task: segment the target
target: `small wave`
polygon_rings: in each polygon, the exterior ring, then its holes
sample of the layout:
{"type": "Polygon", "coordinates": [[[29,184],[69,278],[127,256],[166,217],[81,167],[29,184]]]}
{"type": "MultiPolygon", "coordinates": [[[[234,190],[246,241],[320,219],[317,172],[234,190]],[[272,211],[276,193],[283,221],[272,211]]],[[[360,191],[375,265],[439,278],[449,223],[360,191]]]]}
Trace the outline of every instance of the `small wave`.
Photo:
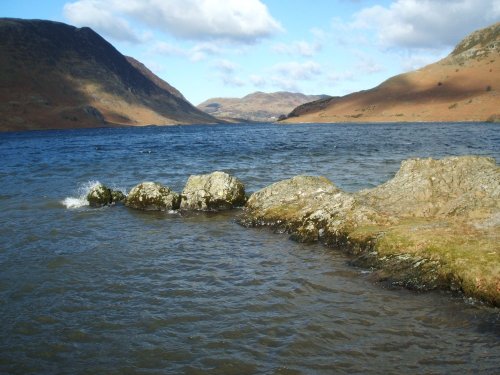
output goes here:
{"type": "Polygon", "coordinates": [[[89,181],[79,186],[76,193],[77,197],[73,196],[67,197],[60,202],[68,209],[74,209],[83,207],[88,205],[87,195],[92,188],[100,184],[100,181],[89,181]]]}

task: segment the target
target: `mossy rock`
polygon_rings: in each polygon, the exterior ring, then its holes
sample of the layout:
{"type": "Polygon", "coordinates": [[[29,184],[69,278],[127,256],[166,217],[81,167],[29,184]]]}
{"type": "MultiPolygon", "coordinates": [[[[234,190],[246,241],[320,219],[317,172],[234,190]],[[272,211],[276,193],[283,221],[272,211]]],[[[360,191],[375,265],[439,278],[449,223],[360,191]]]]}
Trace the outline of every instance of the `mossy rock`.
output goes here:
{"type": "Polygon", "coordinates": [[[412,159],[402,162],[401,168],[391,180],[374,188],[354,193],[343,192],[326,179],[319,177],[299,176],[273,184],[253,194],[248,200],[240,223],[247,226],[270,226],[290,233],[293,239],[303,242],[319,241],[357,257],[353,264],[376,269],[374,279],[421,291],[439,288],[462,291],[465,296],[476,298],[494,306],[500,306],[500,248],[497,243],[500,233],[500,169],[493,158],[477,156],[462,156],[440,159],[412,159]]]}
{"type": "Polygon", "coordinates": [[[132,208],[151,211],[165,211],[178,209],[180,205],[180,195],[175,192],[168,187],[167,187],[155,182],[143,182],[132,188],[125,200],[125,205],[132,208]]]}
{"type": "Polygon", "coordinates": [[[91,188],[87,195],[87,199],[91,207],[102,207],[113,203],[113,198],[111,189],[101,184],[97,184],[91,188]]]}

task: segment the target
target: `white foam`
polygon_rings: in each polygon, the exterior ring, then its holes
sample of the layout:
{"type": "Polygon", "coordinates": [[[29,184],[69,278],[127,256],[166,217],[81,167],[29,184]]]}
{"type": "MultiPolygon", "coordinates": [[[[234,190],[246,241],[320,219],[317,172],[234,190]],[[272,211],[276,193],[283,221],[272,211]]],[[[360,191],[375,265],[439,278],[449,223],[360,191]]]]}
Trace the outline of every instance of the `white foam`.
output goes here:
{"type": "Polygon", "coordinates": [[[86,198],[85,199],[72,197],[68,197],[61,201],[61,202],[66,208],[71,209],[80,208],[88,205],[88,202],[86,198]]]}
{"type": "Polygon", "coordinates": [[[60,202],[68,209],[74,209],[83,207],[88,206],[89,203],[87,199],[87,195],[92,188],[100,184],[99,181],[88,181],[78,187],[77,192],[77,196],[75,197],[70,196],[65,198],[60,202]]]}

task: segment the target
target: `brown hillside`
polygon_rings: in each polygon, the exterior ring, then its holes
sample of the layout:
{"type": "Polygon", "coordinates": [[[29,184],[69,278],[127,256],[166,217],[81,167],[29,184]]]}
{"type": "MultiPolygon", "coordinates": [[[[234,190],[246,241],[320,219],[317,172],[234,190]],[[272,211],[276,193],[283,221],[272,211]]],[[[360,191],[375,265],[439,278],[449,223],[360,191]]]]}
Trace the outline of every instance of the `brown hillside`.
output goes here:
{"type": "Polygon", "coordinates": [[[123,56],[109,43],[88,27],[78,28],[61,23],[48,21],[11,19],[0,19],[0,130],[19,130],[92,127],[107,125],[160,125],[216,122],[217,120],[192,106],[177,90],[157,77],[138,61],[123,56]]]}
{"type": "Polygon", "coordinates": [[[200,109],[209,114],[219,118],[267,122],[277,121],[279,117],[287,114],[299,105],[327,97],[324,95],[305,95],[300,93],[282,92],[268,93],[260,92],[256,92],[241,98],[215,98],[207,100],[197,106],[200,109]]]}
{"type": "Polygon", "coordinates": [[[444,59],[421,69],[393,77],[372,89],[351,94],[343,97],[314,102],[297,108],[291,112],[285,122],[321,122],[326,123],[349,122],[392,122],[475,121],[497,121],[500,117],[500,22],[489,27],[475,32],[460,42],[452,53],[444,59]]]}

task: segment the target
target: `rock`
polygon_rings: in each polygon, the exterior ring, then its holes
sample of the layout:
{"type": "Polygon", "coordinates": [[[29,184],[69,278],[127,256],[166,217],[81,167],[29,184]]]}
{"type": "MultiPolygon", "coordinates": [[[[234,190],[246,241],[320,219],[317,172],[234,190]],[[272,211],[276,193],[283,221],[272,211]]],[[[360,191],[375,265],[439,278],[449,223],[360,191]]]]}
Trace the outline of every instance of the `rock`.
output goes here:
{"type": "Polygon", "coordinates": [[[180,204],[180,195],[176,193],[169,188],[158,183],[152,182],[143,182],[132,188],[125,201],[125,206],[142,210],[148,210],[165,211],[178,209],[180,204]]]}
{"type": "Polygon", "coordinates": [[[122,202],[126,199],[126,195],[121,191],[117,190],[112,190],[111,193],[113,201],[114,202],[122,202]]]}
{"type": "Polygon", "coordinates": [[[100,207],[112,204],[113,203],[112,190],[101,184],[97,184],[91,188],[87,195],[87,199],[91,207],[100,207]]]}
{"type": "Polygon", "coordinates": [[[316,241],[330,233],[340,234],[361,224],[374,224],[385,220],[375,211],[356,202],[355,195],[341,191],[330,181],[324,177],[296,176],[296,177],[273,184],[251,195],[246,205],[246,211],[240,223],[246,226],[260,226],[265,225],[274,227],[280,231],[286,231],[291,233],[295,239],[303,242],[316,241]]]}
{"type": "Polygon", "coordinates": [[[184,210],[222,210],[240,206],[244,204],[246,200],[244,185],[236,178],[224,172],[217,171],[210,174],[200,175],[194,175],[190,176],[182,193],[182,199],[180,208],[184,210]]]}
{"type": "Polygon", "coordinates": [[[393,179],[375,188],[359,192],[357,196],[367,204],[398,218],[409,217],[423,217],[430,218],[454,216],[471,217],[489,215],[493,212],[500,210],[500,174],[494,158],[473,156],[465,157],[449,157],[441,160],[427,159],[411,159],[402,162],[401,167],[393,179]]]}
{"type": "Polygon", "coordinates": [[[342,249],[357,256],[353,264],[376,268],[374,277],[392,284],[420,290],[443,288],[462,291],[465,295],[474,297],[496,306],[500,306],[500,219],[500,169],[493,158],[472,156],[442,158],[441,160],[415,159],[404,161],[394,178],[377,187],[354,193],[343,192],[325,178],[300,176],[273,184],[251,195],[246,205],[240,223],[247,226],[260,226],[267,225],[291,234],[292,238],[301,241],[321,241],[327,245],[342,249]]]}

